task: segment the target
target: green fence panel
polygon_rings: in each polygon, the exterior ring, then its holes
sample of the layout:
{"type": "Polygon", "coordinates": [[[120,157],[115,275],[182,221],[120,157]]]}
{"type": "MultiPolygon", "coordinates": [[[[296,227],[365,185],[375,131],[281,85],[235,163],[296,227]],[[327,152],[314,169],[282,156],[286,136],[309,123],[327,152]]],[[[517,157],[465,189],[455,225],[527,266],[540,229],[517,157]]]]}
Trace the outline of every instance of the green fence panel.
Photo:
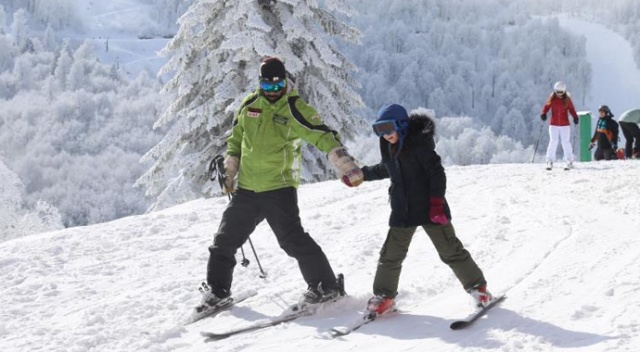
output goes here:
{"type": "Polygon", "coordinates": [[[580,144],[579,155],[579,159],[581,162],[588,161],[592,161],[592,153],[588,149],[592,135],[592,114],[589,112],[579,113],[579,129],[580,133],[579,136],[580,144]]]}

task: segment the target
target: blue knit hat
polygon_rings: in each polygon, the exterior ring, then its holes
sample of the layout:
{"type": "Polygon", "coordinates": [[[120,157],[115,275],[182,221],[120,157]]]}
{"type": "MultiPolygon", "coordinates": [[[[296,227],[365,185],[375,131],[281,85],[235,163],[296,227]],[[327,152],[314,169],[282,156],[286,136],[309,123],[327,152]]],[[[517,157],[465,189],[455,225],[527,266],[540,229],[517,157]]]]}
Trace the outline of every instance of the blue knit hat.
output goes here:
{"type": "Polygon", "coordinates": [[[405,108],[400,105],[396,104],[384,104],[379,110],[377,114],[377,118],[376,122],[383,121],[387,121],[394,120],[398,121],[401,128],[398,132],[399,142],[397,151],[396,156],[397,156],[402,148],[404,140],[408,133],[409,127],[409,117],[407,112],[405,108]]]}
{"type": "Polygon", "coordinates": [[[404,121],[408,121],[408,114],[405,108],[400,105],[396,104],[386,104],[381,107],[377,114],[377,118],[376,122],[380,121],[393,120],[404,121]]]}

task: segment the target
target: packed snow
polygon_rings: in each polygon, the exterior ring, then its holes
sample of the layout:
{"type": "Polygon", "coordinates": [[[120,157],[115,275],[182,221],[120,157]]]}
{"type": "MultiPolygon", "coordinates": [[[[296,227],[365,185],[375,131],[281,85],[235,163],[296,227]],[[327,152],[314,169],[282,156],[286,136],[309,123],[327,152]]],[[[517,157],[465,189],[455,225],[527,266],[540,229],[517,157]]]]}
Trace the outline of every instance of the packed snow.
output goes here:
{"type": "Polygon", "coordinates": [[[1,243],[0,351],[360,351],[635,351],[640,343],[640,205],[639,160],[577,163],[575,169],[545,171],[542,164],[512,164],[448,167],[448,198],[458,236],[484,271],[493,294],[505,293],[509,298],[467,330],[451,331],[448,324],[472,311],[471,301],[449,269],[441,263],[423,231],[418,229],[404,266],[397,301],[399,314],[376,321],[345,337],[330,340],[326,334],[331,327],[357,321],[369,297],[379,249],[386,235],[389,206],[387,196],[388,180],[368,182],[357,188],[348,188],[337,181],[303,185],[299,190],[302,224],[324,249],[336,272],[345,273],[347,298],[323,308],[317,315],[214,342],[205,342],[200,331],[221,331],[282,314],[306,289],[295,262],[281,250],[267,225],[261,223],[251,238],[268,278],[262,279],[249,245],[243,248],[250,262],[249,267],[236,266],[233,292],[257,289],[258,295],[215,317],[185,325],[193,307],[200,302],[199,283],[204,279],[209,247],[228,198],[199,199],[166,210],[104,223],[29,236],[1,243]]]}

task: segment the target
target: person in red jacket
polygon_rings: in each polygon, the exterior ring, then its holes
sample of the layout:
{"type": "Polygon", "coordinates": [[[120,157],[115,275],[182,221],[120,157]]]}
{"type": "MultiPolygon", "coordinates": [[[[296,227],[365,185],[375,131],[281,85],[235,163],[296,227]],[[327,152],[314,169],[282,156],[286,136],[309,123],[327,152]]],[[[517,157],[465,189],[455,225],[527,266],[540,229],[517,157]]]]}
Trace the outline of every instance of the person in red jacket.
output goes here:
{"type": "Polygon", "coordinates": [[[547,120],[547,114],[551,109],[551,116],[549,128],[549,135],[550,139],[546,154],[547,170],[551,169],[556,159],[556,154],[558,143],[561,142],[564,156],[564,160],[566,163],[566,168],[572,168],[574,157],[570,140],[570,130],[569,113],[573,117],[574,125],[578,124],[579,119],[565,84],[560,81],[554,84],[554,91],[549,97],[543,107],[540,117],[543,122],[547,120]]]}

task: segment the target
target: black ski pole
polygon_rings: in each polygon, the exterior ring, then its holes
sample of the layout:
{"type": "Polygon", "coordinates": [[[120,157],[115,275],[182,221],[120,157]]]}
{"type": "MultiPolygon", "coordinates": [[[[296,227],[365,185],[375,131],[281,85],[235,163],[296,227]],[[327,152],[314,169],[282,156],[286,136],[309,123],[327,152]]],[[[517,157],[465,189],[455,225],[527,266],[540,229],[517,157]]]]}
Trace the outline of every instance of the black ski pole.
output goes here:
{"type": "MultiPolygon", "coordinates": [[[[216,155],[212,160],[209,165],[209,169],[208,171],[211,182],[217,178],[221,191],[226,189],[225,183],[226,179],[226,171],[224,165],[224,157],[221,155],[216,155]]],[[[264,279],[267,277],[267,273],[263,269],[261,265],[255,249],[252,242],[250,236],[248,240],[261,273],[259,277],[264,279]]],[[[240,247],[242,256],[241,266],[247,267],[251,262],[246,258],[243,247],[240,247]]],[[[230,201],[232,197],[231,192],[226,192],[230,201]]]]}
{"type": "Polygon", "coordinates": [[[259,260],[256,252],[252,242],[251,241],[250,237],[248,240],[252,250],[257,263],[260,271],[262,273],[258,276],[261,278],[265,279],[267,276],[267,274],[263,269],[259,260]]]}
{"type": "Polygon", "coordinates": [[[241,249],[241,253],[243,260],[242,258],[241,264],[243,267],[247,267],[250,263],[250,262],[246,257],[242,246],[239,248],[241,249]]]}
{"type": "Polygon", "coordinates": [[[534,151],[532,159],[532,163],[534,162],[535,156],[537,152],[538,145],[541,138],[542,132],[544,126],[544,122],[540,125],[540,129],[539,133],[534,149],[534,151]]]}

